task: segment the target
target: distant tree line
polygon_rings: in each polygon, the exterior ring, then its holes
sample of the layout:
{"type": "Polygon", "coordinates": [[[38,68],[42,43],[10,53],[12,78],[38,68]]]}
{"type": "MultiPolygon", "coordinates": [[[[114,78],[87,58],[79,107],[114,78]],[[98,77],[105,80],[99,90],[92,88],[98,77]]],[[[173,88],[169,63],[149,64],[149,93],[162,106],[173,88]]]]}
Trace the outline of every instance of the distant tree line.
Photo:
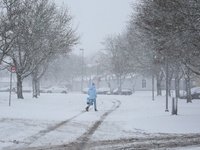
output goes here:
{"type": "Polygon", "coordinates": [[[76,29],[72,29],[72,21],[73,17],[69,13],[69,9],[65,6],[59,7],[55,5],[55,3],[49,0],[0,0],[0,64],[6,66],[7,68],[16,67],[17,83],[17,93],[18,99],[23,99],[22,90],[22,85],[23,79],[31,75],[32,77],[33,93],[33,97],[37,97],[39,90],[39,81],[46,71],[50,63],[62,55],[67,54],[71,51],[73,46],[79,43],[80,36],[76,35],[76,29]]]}
{"type": "MultiPolygon", "coordinates": [[[[199,0],[141,0],[137,3],[133,3],[132,6],[133,12],[131,15],[125,31],[118,35],[110,35],[106,37],[103,42],[106,52],[106,58],[103,64],[106,68],[105,73],[116,75],[119,81],[122,81],[123,77],[131,73],[140,74],[147,76],[154,74],[157,81],[157,95],[161,95],[161,82],[165,79],[167,82],[169,88],[168,93],[170,96],[171,80],[175,78],[175,86],[176,96],[179,97],[179,83],[181,78],[185,78],[186,84],[187,102],[192,102],[191,95],[190,79],[196,75],[200,75],[200,12],[199,14],[200,4],[199,0]],[[169,69],[165,69],[167,65],[169,69]]],[[[121,86],[119,82],[118,87],[121,86]]]]}
{"type": "MultiPolygon", "coordinates": [[[[66,56],[61,56],[60,58],[55,60],[51,62],[50,63],[48,68],[44,75],[41,79],[41,83],[43,86],[52,85],[62,85],[67,86],[68,90],[71,91],[73,90],[73,86],[75,79],[76,79],[82,75],[82,61],[81,56],[79,56],[74,54],[70,54],[66,56]]],[[[86,67],[85,64],[86,64],[84,61],[84,71],[86,67]]]]}

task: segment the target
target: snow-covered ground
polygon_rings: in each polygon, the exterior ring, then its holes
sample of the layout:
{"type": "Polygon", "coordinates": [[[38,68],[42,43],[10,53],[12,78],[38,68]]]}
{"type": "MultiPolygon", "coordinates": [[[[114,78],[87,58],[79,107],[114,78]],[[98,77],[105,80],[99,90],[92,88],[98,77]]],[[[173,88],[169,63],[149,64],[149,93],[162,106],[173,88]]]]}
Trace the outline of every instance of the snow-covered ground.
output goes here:
{"type": "Polygon", "coordinates": [[[156,96],[154,101],[152,101],[150,90],[145,92],[137,92],[130,96],[112,95],[98,95],[97,102],[97,106],[98,112],[95,112],[93,106],[90,107],[89,112],[85,111],[87,95],[78,93],[58,94],[52,94],[42,93],[38,99],[32,98],[32,93],[24,93],[25,99],[17,99],[17,95],[12,95],[11,107],[9,104],[9,93],[0,92],[0,149],[107,149],[138,148],[155,149],[159,148],[178,149],[190,149],[195,150],[200,149],[200,100],[193,100],[193,103],[186,104],[186,100],[178,100],[178,115],[171,115],[171,109],[172,101],[169,97],[169,112],[165,112],[166,106],[165,97],[160,96],[156,96]]]}

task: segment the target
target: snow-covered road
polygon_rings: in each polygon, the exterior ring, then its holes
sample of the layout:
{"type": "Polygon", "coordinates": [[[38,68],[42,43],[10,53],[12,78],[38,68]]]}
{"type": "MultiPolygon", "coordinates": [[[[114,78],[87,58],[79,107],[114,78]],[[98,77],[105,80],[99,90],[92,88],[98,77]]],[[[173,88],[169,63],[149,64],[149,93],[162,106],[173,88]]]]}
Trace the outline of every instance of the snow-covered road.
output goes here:
{"type": "MultiPolygon", "coordinates": [[[[192,104],[186,104],[186,100],[179,100],[178,115],[172,117],[171,112],[165,113],[165,98],[160,96],[155,98],[155,102],[151,100],[151,92],[137,92],[130,96],[98,95],[97,102],[97,107],[99,111],[95,112],[92,106],[88,112],[85,111],[87,95],[77,93],[61,94],[41,94],[40,99],[32,99],[30,94],[26,93],[24,96],[25,100],[17,100],[16,95],[12,95],[12,102],[10,108],[8,105],[8,93],[0,93],[0,149],[85,149],[119,149],[128,148],[137,149],[141,148],[146,149],[169,148],[174,149],[182,148],[193,149],[200,148],[200,100],[194,100],[192,104]]],[[[171,101],[169,101],[169,111],[171,108],[171,101]]]]}

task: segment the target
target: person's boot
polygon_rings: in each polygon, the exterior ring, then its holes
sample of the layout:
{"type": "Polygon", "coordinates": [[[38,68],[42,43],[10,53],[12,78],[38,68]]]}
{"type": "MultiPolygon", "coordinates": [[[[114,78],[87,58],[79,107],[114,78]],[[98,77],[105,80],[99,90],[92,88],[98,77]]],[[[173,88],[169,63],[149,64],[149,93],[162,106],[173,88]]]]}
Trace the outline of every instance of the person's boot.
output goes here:
{"type": "Polygon", "coordinates": [[[88,111],[88,107],[84,108],[87,110],[85,111],[88,111]]]}
{"type": "Polygon", "coordinates": [[[98,111],[96,108],[95,111],[98,111]]]}

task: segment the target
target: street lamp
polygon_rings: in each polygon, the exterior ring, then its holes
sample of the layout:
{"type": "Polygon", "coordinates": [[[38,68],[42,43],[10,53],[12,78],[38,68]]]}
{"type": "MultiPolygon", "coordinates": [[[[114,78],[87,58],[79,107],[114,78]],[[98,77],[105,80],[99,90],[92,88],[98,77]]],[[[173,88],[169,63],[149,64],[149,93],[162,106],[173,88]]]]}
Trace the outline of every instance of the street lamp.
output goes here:
{"type": "Polygon", "coordinates": [[[168,93],[169,89],[168,84],[169,86],[168,72],[168,49],[166,49],[166,108],[165,112],[169,112],[168,107],[168,93]]]}
{"type": "MultiPolygon", "coordinates": [[[[152,65],[152,100],[154,100],[154,70],[155,64],[154,66],[155,59],[155,55],[154,50],[152,50],[153,58],[152,62],[153,60],[152,65]]],[[[154,47],[154,37],[152,33],[152,37],[153,45],[154,47]]]]}
{"type": "Polygon", "coordinates": [[[155,55],[154,57],[154,51],[152,51],[153,53],[153,57],[152,70],[152,100],[154,100],[154,59],[155,55]]]}
{"type": "Polygon", "coordinates": [[[83,88],[83,59],[84,53],[84,49],[80,49],[82,52],[82,71],[81,84],[81,92],[83,88]]]}

